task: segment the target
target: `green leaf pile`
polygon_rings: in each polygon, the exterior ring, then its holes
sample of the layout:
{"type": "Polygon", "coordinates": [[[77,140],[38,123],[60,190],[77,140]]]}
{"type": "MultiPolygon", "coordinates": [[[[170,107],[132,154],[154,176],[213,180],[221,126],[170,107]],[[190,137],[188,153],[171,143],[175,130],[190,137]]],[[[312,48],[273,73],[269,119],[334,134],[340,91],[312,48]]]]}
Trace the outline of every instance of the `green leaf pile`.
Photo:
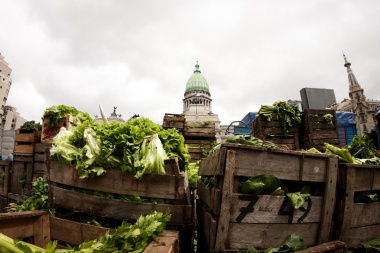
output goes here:
{"type": "Polygon", "coordinates": [[[164,173],[163,161],[164,159],[177,157],[179,165],[181,171],[185,171],[187,167],[190,157],[187,146],[184,141],[184,137],[175,129],[164,129],[159,125],[144,117],[129,120],[128,122],[95,123],[87,121],[77,126],[71,132],[62,127],[60,131],[54,138],[52,147],[50,151],[53,160],[73,166],[75,166],[81,178],[89,178],[101,175],[109,168],[119,169],[124,172],[130,172],[134,173],[136,178],[141,178],[143,174],[150,173],[164,173]]]}

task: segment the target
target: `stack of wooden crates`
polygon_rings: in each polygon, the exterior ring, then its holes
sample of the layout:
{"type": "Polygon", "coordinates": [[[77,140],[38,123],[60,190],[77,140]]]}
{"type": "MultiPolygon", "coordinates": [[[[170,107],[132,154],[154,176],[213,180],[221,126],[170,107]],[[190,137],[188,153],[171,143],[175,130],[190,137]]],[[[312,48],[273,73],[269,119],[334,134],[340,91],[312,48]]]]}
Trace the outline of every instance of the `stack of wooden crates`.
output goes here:
{"type": "Polygon", "coordinates": [[[240,249],[245,249],[252,246],[258,249],[264,249],[276,246],[284,242],[290,234],[297,234],[310,246],[318,245],[330,241],[332,226],[332,216],[334,211],[338,164],[337,156],[322,154],[318,154],[287,150],[268,150],[252,146],[224,143],[217,152],[202,160],[198,174],[204,178],[211,177],[217,179],[218,183],[216,187],[208,188],[201,179],[198,183],[197,191],[198,195],[197,209],[198,225],[198,247],[204,252],[236,252],[240,249]],[[252,177],[263,174],[270,174],[285,182],[302,187],[309,184],[318,186],[321,191],[318,196],[311,196],[302,208],[294,209],[290,204],[286,196],[256,195],[238,193],[238,186],[240,182],[252,177]]]}
{"type": "Polygon", "coordinates": [[[16,130],[14,153],[11,172],[9,176],[9,183],[8,202],[12,202],[22,200],[26,198],[29,195],[32,188],[32,183],[36,177],[41,176],[34,169],[34,154],[36,145],[41,143],[41,131],[34,129],[21,129],[16,130]]]}

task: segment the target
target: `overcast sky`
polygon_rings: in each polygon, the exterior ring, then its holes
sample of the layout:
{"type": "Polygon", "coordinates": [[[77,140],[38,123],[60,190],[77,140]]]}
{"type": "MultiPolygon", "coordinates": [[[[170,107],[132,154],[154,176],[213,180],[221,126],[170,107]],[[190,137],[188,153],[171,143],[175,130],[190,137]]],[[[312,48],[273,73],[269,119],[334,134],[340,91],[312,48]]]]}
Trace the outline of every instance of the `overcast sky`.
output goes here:
{"type": "Polygon", "coordinates": [[[297,0],[233,1],[217,0],[213,1],[201,0],[183,1],[165,0],[0,0],[0,51],[12,70],[11,77],[13,81],[7,104],[15,107],[23,118],[40,122],[45,108],[62,104],[74,107],[93,116],[100,115],[98,105],[102,105],[107,115],[112,114],[114,105],[125,120],[135,114],[152,119],[155,123],[162,124],[164,113],[182,113],[182,102],[186,84],[198,59],[202,74],[208,82],[211,93],[213,112],[219,115],[222,124],[227,125],[232,121],[240,120],[249,112],[256,111],[264,104],[272,104],[279,100],[300,100],[300,89],[305,88],[318,88],[333,89],[337,102],[349,97],[347,72],[344,66],[343,52],[351,63],[351,67],[367,98],[380,100],[380,0],[374,0],[297,0]]]}

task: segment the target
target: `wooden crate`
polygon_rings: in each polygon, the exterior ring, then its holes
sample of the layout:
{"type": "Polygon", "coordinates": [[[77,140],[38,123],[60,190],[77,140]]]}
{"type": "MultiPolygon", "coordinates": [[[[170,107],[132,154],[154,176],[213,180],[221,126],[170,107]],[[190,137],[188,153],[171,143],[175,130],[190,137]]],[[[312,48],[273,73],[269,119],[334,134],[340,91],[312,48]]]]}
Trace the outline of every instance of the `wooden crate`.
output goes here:
{"type": "Polygon", "coordinates": [[[306,109],[302,114],[302,122],[300,128],[300,148],[305,149],[315,148],[323,152],[326,150],[324,143],[328,143],[335,146],[339,146],[340,142],[339,136],[337,119],[335,110],[308,109],[306,109]],[[332,118],[331,122],[327,122],[324,116],[330,114],[332,118]]]}
{"type": "Polygon", "coordinates": [[[209,124],[197,122],[186,122],[185,127],[183,131],[183,136],[184,134],[185,139],[190,137],[191,138],[215,138],[216,134],[215,127],[215,123],[209,123],[209,124]]]}
{"type": "Polygon", "coordinates": [[[50,151],[45,149],[50,149],[52,145],[51,143],[39,143],[35,145],[34,160],[33,174],[34,174],[33,178],[35,178],[39,176],[45,177],[47,174],[47,168],[45,163],[46,157],[46,151],[47,151],[49,152],[50,151]]]}
{"type": "Polygon", "coordinates": [[[334,238],[346,242],[349,248],[358,247],[364,242],[374,239],[380,235],[380,218],[379,214],[380,210],[380,202],[368,203],[354,203],[355,192],[365,192],[380,191],[380,166],[374,165],[339,164],[339,173],[337,185],[337,199],[334,217],[334,238]]]}
{"type": "Polygon", "coordinates": [[[180,234],[181,251],[190,252],[192,242],[191,237],[194,227],[194,220],[193,209],[190,197],[190,192],[187,172],[180,172],[177,159],[165,160],[166,170],[166,175],[152,174],[146,174],[139,180],[134,178],[134,174],[130,173],[124,173],[120,170],[110,169],[105,173],[98,177],[87,179],[80,179],[76,169],[49,159],[47,161],[49,188],[49,202],[51,207],[56,208],[61,208],[100,217],[134,222],[139,216],[149,214],[152,210],[163,212],[169,210],[171,214],[171,219],[167,226],[171,229],[178,230],[180,234]],[[163,204],[124,202],[120,199],[115,199],[105,198],[77,191],[70,190],[69,188],[94,191],[109,194],[117,194],[123,196],[139,196],[142,198],[151,198],[171,200],[171,204],[163,204]]]}
{"type": "Polygon", "coordinates": [[[185,138],[185,144],[188,146],[188,150],[190,155],[190,161],[188,162],[195,162],[202,159],[207,156],[206,154],[211,151],[213,147],[213,143],[215,142],[215,138],[204,138],[200,139],[190,138],[185,138]]]}
{"type": "Polygon", "coordinates": [[[163,125],[162,125],[164,129],[173,128],[177,129],[180,132],[182,132],[185,126],[185,116],[181,114],[170,114],[166,113],[164,116],[163,123],[163,125]]]}
{"type": "Polygon", "coordinates": [[[34,161],[33,155],[31,156],[14,155],[14,158],[12,164],[12,171],[10,174],[10,187],[9,192],[16,194],[22,194],[29,195],[32,188],[33,174],[33,159],[34,161]]]}
{"type": "Polygon", "coordinates": [[[329,241],[332,227],[332,214],[334,210],[338,160],[337,156],[331,155],[306,153],[298,151],[282,150],[267,150],[252,146],[224,143],[219,151],[202,160],[200,166],[199,175],[203,177],[216,177],[219,181],[219,186],[208,190],[200,180],[197,189],[198,199],[197,206],[198,228],[198,246],[206,252],[221,252],[234,251],[252,246],[258,249],[263,249],[276,246],[283,242],[291,234],[297,234],[302,237],[309,246],[314,246],[329,241]],[[261,174],[272,174],[282,181],[289,181],[295,184],[321,184],[324,192],[319,196],[312,196],[301,209],[294,210],[285,196],[252,195],[238,193],[238,183],[240,178],[248,178],[261,174]]]}
{"type": "Polygon", "coordinates": [[[284,129],[279,119],[275,117],[270,121],[267,121],[264,115],[259,114],[253,122],[253,126],[252,135],[263,140],[272,142],[276,144],[285,145],[291,150],[299,150],[299,127],[289,127],[287,136],[284,132],[284,129]]]}
{"type": "MultiPolygon", "coordinates": [[[[34,245],[45,248],[46,244],[57,239],[61,248],[65,248],[66,245],[78,245],[83,242],[96,239],[104,235],[108,231],[112,233],[115,229],[106,228],[72,221],[50,216],[46,212],[40,211],[25,211],[27,212],[5,213],[0,215],[0,232],[10,237],[19,239],[32,238],[34,245]]],[[[178,248],[178,231],[164,230],[156,239],[147,246],[143,253],[179,253],[178,248]]]]}
{"type": "Polygon", "coordinates": [[[3,161],[0,161],[0,196],[7,197],[7,196],[9,189],[9,178],[11,163],[8,161],[3,161]]]}
{"type": "Polygon", "coordinates": [[[16,131],[14,149],[14,155],[33,155],[34,151],[34,147],[36,143],[40,143],[41,141],[41,131],[40,131],[36,129],[19,129],[17,130],[16,131]]]}
{"type": "Polygon", "coordinates": [[[300,133],[311,134],[318,134],[322,133],[325,134],[329,134],[333,136],[337,135],[338,130],[338,126],[336,114],[336,110],[324,109],[305,109],[302,114],[302,122],[300,128],[300,133]],[[331,124],[323,117],[329,113],[332,117],[331,124]]]}

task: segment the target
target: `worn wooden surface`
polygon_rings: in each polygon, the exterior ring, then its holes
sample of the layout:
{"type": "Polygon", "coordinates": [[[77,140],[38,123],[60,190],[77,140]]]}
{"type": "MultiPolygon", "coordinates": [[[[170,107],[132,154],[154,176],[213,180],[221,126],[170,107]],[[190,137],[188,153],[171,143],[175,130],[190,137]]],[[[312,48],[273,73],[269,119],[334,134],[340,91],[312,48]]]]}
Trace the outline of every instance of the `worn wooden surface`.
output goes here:
{"type": "Polygon", "coordinates": [[[374,239],[380,235],[380,219],[378,214],[380,210],[380,203],[355,203],[354,201],[356,192],[368,192],[380,190],[380,166],[370,165],[340,164],[339,167],[339,175],[337,185],[338,199],[336,209],[334,232],[336,239],[346,242],[348,247],[357,247],[361,245],[361,243],[374,239]]]}
{"type": "Polygon", "coordinates": [[[0,232],[12,238],[16,238],[21,239],[31,237],[33,238],[33,243],[38,246],[45,247],[50,240],[49,217],[46,212],[42,211],[24,211],[26,212],[6,213],[0,213],[0,232]]]}
{"type": "Polygon", "coordinates": [[[336,240],[328,242],[324,243],[323,243],[319,245],[311,247],[308,247],[307,249],[299,251],[296,252],[300,253],[323,253],[327,252],[332,253],[343,253],[347,252],[348,249],[346,243],[342,241],[336,240]]]}
{"type": "Polygon", "coordinates": [[[145,197],[166,199],[181,200],[187,198],[188,191],[185,187],[186,172],[182,172],[178,176],[172,175],[148,174],[143,175],[142,179],[135,179],[133,173],[126,173],[115,169],[111,169],[99,177],[82,179],[81,180],[75,167],[70,167],[64,164],[59,163],[55,161],[51,161],[49,170],[49,181],[60,184],[84,189],[117,194],[145,197]]]}
{"type": "MultiPolygon", "coordinates": [[[[315,154],[289,150],[270,150],[244,145],[223,143],[219,151],[202,160],[199,173],[202,176],[216,176],[220,182],[218,188],[206,189],[204,183],[199,182],[197,191],[199,199],[199,206],[203,207],[203,213],[198,217],[199,225],[204,226],[205,222],[200,222],[200,217],[212,216],[218,226],[214,235],[204,232],[205,242],[212,249],[206,252],[220,252],[234,250],[251,246],[261,249],[275,246],[281,243],[292,233],[300,235],[311,246],[330,241],[332,226],[332,216],[334,211],[338,162],[338,157],[333,155],[315,154]],[[303,184],[314,183],[323,188],[321,195],[310,197],[301,208],[295,209],[291,206],[287,197],[283,196],[255,195],[238,193],[238,186],[239,178],[248,178],[262,174],[271,174],[282,180],[303,184]],[[220,204],[216,203],[220,199],[220,204]]],[[[211,232],[206,228],[202,227],[201,230],[211,232]]]]}
{"type": "Polygon", "coordinates": [[[10,174],[10,187],[9,192],[17,194],[22,194],[29,195],[32,188],[33,172],[33,156],[22,156],[16,155],[14,156],[14,160],[12,163],[12,171],[10,174]]]}
{"type": "Polygon", "coordinates": [[[187,122],[186,121],[185,126],[183,132],[185,139],[188,137],[197,137],[210,138],[214,138],[216,134],[215,127],[215,123],[206,124],[194,122],[189,123],[187,122]]]}
{"type": "Polygon", "coordinates": [[[8,161],[3,161],[0,161],[0,196],[6,197],[8,193],[9,189],[10,168],[10,162],[8,161]]]}
{"type": "Polygon", "coordinates": [[[108,218],[134,221],[142,215],[146,215],[153,210],[163,212],[169,210],[171,214],[171,219],[169,224],[193,224],[193,211],[191,205],[169,204],[138,203],[130,202],[125,202],[119,199],[112,199],[94,196],[94,195],[82,193],[78,191],[74,191],[52,186],[50,190],[53,197],[54,206],[85,213],[108,218]]]}
{"type": "Polygon", "coordinates": [[[179,235],[178,231],[169,230],[165,230],[157,237],[155,241],[153,241],[147,246],[143,252],[144,253],[180,253],[179,242],[179,235]]]}
{"type": "Polygon", "coordinates": [[[215,240],[217,232],[217,222],[214,218],[205,208],[202,204],[202,203],[198,201],[197,206],[198,233],[198,240],[197,244],[198,252],[212,252],[215,248],[215,240]]]}

